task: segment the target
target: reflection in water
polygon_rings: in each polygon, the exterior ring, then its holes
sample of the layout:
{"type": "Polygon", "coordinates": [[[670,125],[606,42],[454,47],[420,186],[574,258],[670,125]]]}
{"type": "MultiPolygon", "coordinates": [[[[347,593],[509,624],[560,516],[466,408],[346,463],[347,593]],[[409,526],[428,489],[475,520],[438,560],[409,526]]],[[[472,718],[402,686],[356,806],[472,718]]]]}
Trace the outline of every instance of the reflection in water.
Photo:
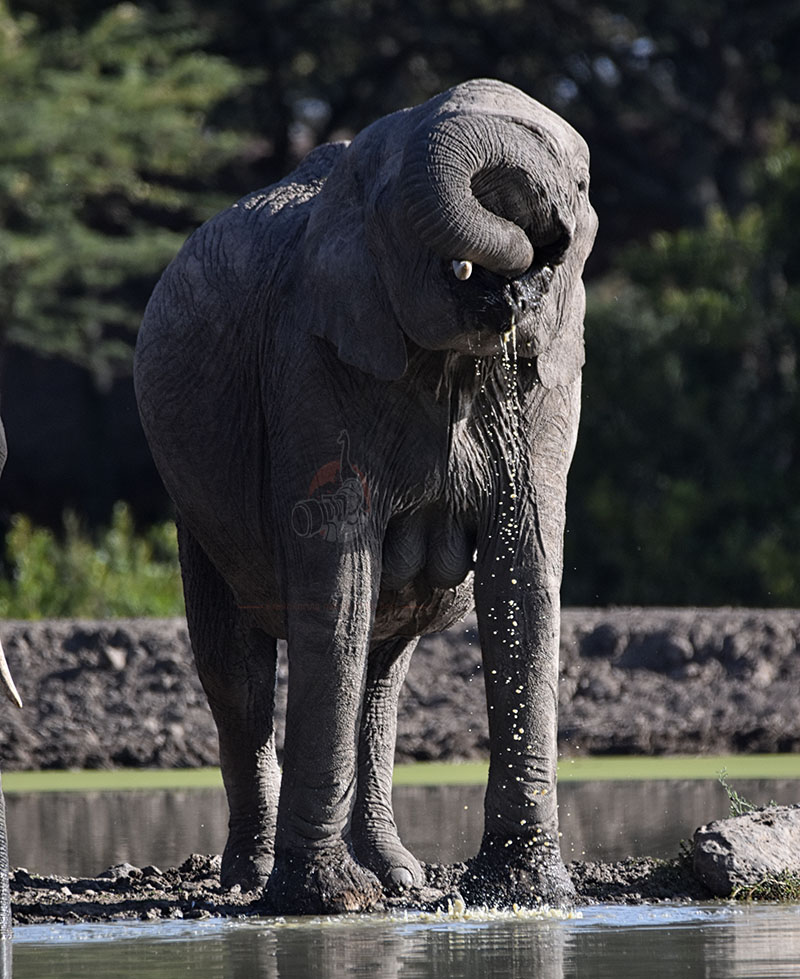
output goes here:
{"type": "MultiPolygon", "coordinates": [[[[227,811],[223,790],[155,791],[151,792],[10,795],[7,799],[11,863],[35,872],[89,876],[119,862],[165,867],[180,864],[191,852],[220,853],[227,834],[227,811]]],[[[639,855],[670,857],[677,855],[681,840],[690,837],[699,824],[728,815],[728,799],[717,781],[664,781],[656,782],[564,782],[559,788],[563,859],[616,860],[639,855]]],[[[413,853],[425,861],[449,863],[465,859],[477,852],[482,831],[483,786],[449,786],[445,787],[400,787],[395,790],[395,811],[401,835],[413,853]]],[[[796,780],[754,782],[737,780],[737,791],[756,803],[799,801],[800,785],[796,780]]]]}
{"type": "Polygon", "coordinates": [[[15,947],[15,979],[56,975],[67,978],[90,975],[166,979],[185,974],[200,979],[337,979],[347,976],[381,979],[424,979],[446,976],[450,979],[483,979],[488,976],[558,979],[662,979],[683,976],[693,979],[780,979],[797,976],[800,957],[800,907],[758,906],[739,909],[721,904],[710,906],[601,907],[585,909],[581,918],[568,920],[504,918],[484,921],[451,919],[432,921],[410,915],[406,920],[375,915],[285,922],[269,918],[243,923],[211,922],[18,929],[15,947]]]}
{"type": "MultiPolygon", "coordinates": [[[[691,780],[563,783],[559,786],[560,826],[562,833],[562,853],[565,860],[592,860],[615,861],[631,856],[677,857],[682,840],[689,840],[700,825],[730,815],[730,800],[719,782],[715,780],[691,780]]],[[[765,805],[773,801],[783,804],[800,802],[800,781],[794,779],[772,780],[737,780],[736,787],[742,796],[757,805],[765,805]]]]}
{"type": "Polygon", "coordinates": [[[170,939],[152,937],[159,928],[128,930],[128,936],[106,930],[106,941],[88,942],[85,937],[56,948],[42,934],[38,941],[29,943],[26,936],[17,945],[15,979],[53,974],[64,977],[92,975],[173,979],[179,973],[207,979],[338,979],[345,976],[391,979],[425,977],[541,976],[554,979],[564,976],[563,955],[566,932],[559,921],[504,920],[484,923],[452,921],[437,924],[393,921],[374,917],[331,922],[313,921],[294,926],[273,926],[267,918],[259,926],[249,923],[217,928],[200,926],[173,931],[170,939]]]}
{"type": "Polygon", "coordinates": [[[592,975],[592,979],[622,979],[645,976],[649,979],[680,976],[708,979],[795,979],[800,972],[800,907],[775,905],[735,906],[721,903],[715,906],[651,907],[616,909],[594,909],[582,926],[572,929],[566,943],[564,976],[592,975]],[[578,965],[592,963],[590,972],[583,973],[578,965]]]}
{"type": "Polygon", "coordinates": [[[227,809],[223,790],[179,790],[145,792],[37,793],[6,796],[11,866],[24,866],[33,872],[83,876],[92,876],[115,864],[127,861],[137,866],[157,865],[164,867],[179,864],[192,852],[208,853],[221,852],[227,833],[227,809]]]}

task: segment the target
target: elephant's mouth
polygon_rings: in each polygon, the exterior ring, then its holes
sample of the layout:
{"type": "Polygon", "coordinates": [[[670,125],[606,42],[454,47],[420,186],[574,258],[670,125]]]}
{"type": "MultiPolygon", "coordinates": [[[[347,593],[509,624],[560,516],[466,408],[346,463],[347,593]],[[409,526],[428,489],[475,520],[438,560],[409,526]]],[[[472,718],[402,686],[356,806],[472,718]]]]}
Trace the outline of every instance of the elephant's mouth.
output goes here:
{"type": "Polygon", "coordinates": [[[503,288],[503,299],[510,311],[511,317],[519,324],[528,316],[537,312],[549,290],[555,276],[555,269],[553,265],[545,264],[539,268],[533,267],[520,278],[508,281],[503,288]]]}
{"type": "Polygon", "coordinates": [[[505,281],[502,290],[503,298],[517,324],[521,324],[528,315],[537,313],[554,280],[557,267],[563,263],[571,242],[571,236],[563,229],[559,231],[554,228],[549,236],[545,234],[538,242],[534,240],[534,256],[532,264],[520,277],[505,281]]]}
{"type": "Polygon", "coordinates": [[[557,276],[557,271],[566,254],[566,245],[559,241],[551,245],[537,248],[533,264],[519,277],[509,280],[477,265],[469,281],[453,283],[466,317],[463,342],[455,345],[464,352],[480,356],[490,356],[503,352],[503,338],[513,326],[517,329],[517,352],[522,356],[532,357],[541,352],[537,340],[537,327],[543,305],[557,276]]]}

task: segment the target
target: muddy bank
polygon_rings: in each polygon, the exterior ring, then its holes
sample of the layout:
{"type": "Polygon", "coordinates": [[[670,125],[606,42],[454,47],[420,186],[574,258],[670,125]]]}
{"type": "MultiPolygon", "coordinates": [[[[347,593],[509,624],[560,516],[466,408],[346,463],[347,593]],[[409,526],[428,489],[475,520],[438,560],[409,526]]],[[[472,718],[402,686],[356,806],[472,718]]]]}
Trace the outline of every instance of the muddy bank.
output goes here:
{"type": "MultiPolygon", "coordinates": [[[[612,753],[664,754],[683,753],[789,752],[800,750],[800,612],[791,610],[637,609],[566,609],[562,619],[559,738],[561,754],[612,753]]],[[[215,729],[193,666],[184,619],[147,620],[0,622],[0,633],[26,706],[23,712],[3,712],[1,761],[4,770],[122,767],[194,767],[218,763],[215,729]]],[[[474,619],[458,627],[422,642],[414,657],[400,705],[397,761],[485,758],[488,742],[479,649],[474,619]]],[[[285,701],[286,666],[283,655],[279,675],[279,733],[285,701]]]]}
{"type": "MultiPolygon", "coordinates": [[[[243,917],[258,914],[258,894],[223,891],[218,882],[220,858],[193,854],[178,868],[162,869],[152,866],[138,868],[125,864],[110,869],[95,878],[46,877],[18,869],[11,874],[11,890],[15,925],[132,920],[154,921],[219,917],[243,917]]],[[[711,899],[711,894],[692,874],[686,860],[658,861],[642,858],[615,864],[575,863],[568,865],[582,904],[605,903],[634,903],[683,900],[695,901],[711,899]]],[[[428,865],[426,886],[403,898],[384,898],[387,911],[446,909],[448,902],[458,897],[458,883],[465,865],[428,865]]]]}

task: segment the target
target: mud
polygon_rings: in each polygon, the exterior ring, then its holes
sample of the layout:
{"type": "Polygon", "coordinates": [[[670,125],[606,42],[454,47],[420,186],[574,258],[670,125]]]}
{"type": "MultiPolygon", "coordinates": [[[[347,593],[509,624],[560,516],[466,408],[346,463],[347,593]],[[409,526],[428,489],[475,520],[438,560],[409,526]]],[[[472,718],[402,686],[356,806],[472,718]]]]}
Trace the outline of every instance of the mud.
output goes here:
{"type": "MultiPolygon", "coordinates": [[[[783,752],[800,751],[800,611],[720,609],[566,609],[562,617],[559,735],[561,755],[783,752]]],[[[5,622],[0,626],[3,643],[26,705],[23,712],[3,712],[0,763],[4,770],[131,767],[191,767],[218,764],[216,733],[192,660],[184,619],[148,620],[5,622]]],[[[397,761],[485,758],[489,747],[477,628],[470,618],[447,633],[424,640],[416,651],[401,699],[398,724],[397,761]]],[[[278,742],[280,746],[287,677],[285,654],[281,651],[278,682],[278,742]]]]}
{"type": "MultiPolygon", "coordinates": [[[[257,893],[223,892],[219,884],[219,856],[191,855],[179,868],[133,867],[127,863],[110,869],[95,878],[45,877],[17,868],[10,877],[15,925],[129,920],[159,921],[175,919],[201,919],[213,917],[249,917],[260,914],[257,893]]],[[[615,864],[573,863],[568,866],[579,895],[579,904],[708,900],[712,895],[693,875],[684,857],[665,862],[642,858],[615,864]]],[[[445,909],[459,894],[458,887],[466,865],[460,864],[447,867],[432,865],[426,866],[426,885],[403,898],[385,897],[383,907],[388,911],[445,909]]]]}

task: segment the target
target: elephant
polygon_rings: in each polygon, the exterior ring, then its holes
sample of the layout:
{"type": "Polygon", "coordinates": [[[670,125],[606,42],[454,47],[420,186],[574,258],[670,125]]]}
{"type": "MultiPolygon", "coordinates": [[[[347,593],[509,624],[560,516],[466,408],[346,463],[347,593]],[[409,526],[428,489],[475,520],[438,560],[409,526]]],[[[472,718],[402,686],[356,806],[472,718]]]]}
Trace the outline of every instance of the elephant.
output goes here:
{"type": "Polygon", "coordinates": [[[133,377],[144,431],[176,512],[187,619],[196,665],[217,727],[221,770],[229,807],[229,835],[222,855],[221,884],[258,891],[261,906],[278,914],[365,911],[424,882],[423,868],[399,839],[390,801],[398,699],[414,647],[422,635],[445,629],[476,607],[486,687],[490,751],[483,840],[460,885],[469,902],[568,905],[575,893],[559,852],[556,792],[557,676],[566,479],[577,436],[585,303],[582,274],[598,225],[589,197],[589,153],[583,138],[558,115],[508,83],[478,78],[372,123],[351,141],[320,145],[281,182],[244,197],[194,231],[154,288],[137,340],[133,377]],[[277,643],[287,639],[288,687],[282,773],[276,760],[273,718],[277,643]]]}
{"type": "MultiPolygon", "coordinates": [[[[0,783],[0,977],[11,977],[12,935],[12,920],[9,881],[9,861],[4,799],[0,783]]],[[[0,642],[0,688],[7,698],[18,708],[22,708],[22,702],[9,669],[3,648],[0,642]]],[[[0,475],[4,467],[7,456],[7,446],[4,428],[0,420],[0,475]]]]}

